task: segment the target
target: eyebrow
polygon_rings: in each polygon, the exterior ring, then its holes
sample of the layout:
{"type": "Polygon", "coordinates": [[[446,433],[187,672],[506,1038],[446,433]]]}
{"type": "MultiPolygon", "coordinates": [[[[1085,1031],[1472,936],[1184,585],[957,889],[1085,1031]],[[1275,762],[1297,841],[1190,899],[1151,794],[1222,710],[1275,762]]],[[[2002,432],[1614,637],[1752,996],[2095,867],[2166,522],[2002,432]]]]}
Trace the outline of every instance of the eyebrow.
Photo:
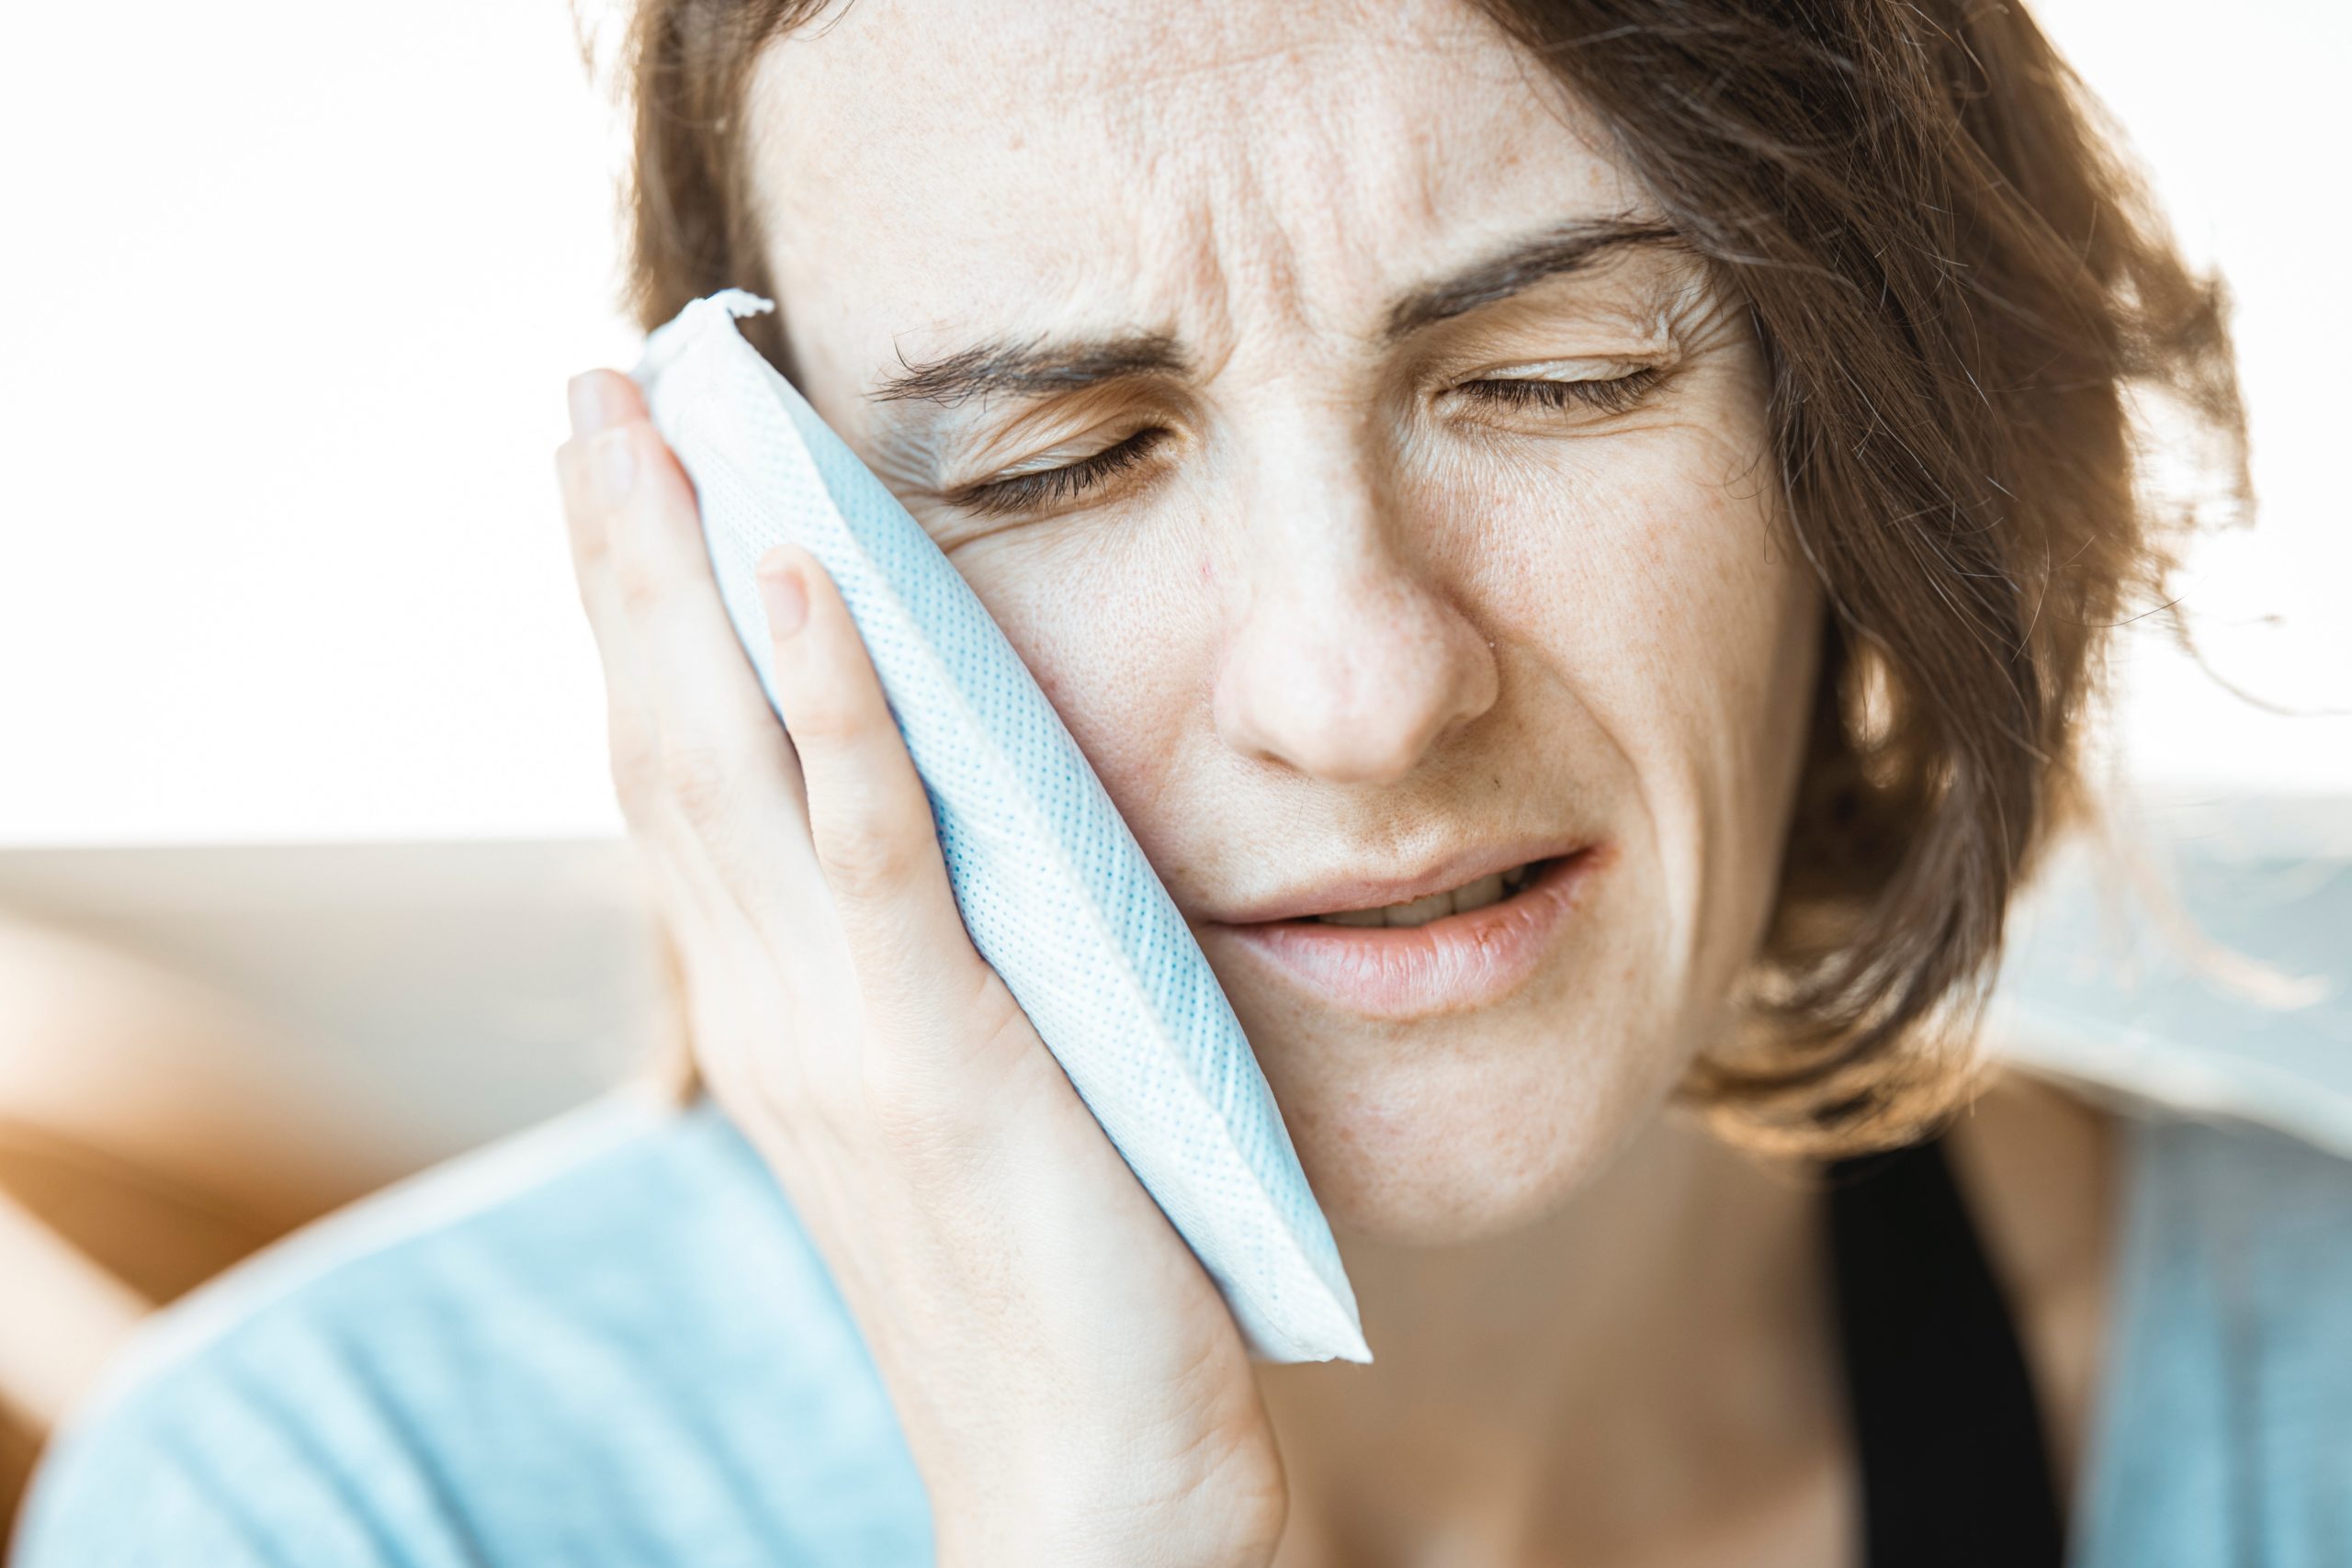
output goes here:
{"type": "MultiPolygon", "coordinates": [[[[1081,339],[990,340],[931,362],[910,365],[901,356],[902,372],[886,378],[867,395],[870,401],[921,400],[949,405],[984,393],[1034,396],[1146,375],[1185,374],[1191,363],[1169,333],[1132,332],[1081,339]]],[[[1584,269],[1612,252],[1634,245],[1679,245],[1681,237],[1667,225],[1618,219],[1563,221],[1506,244],[1444,276],[1419,286],[1393,302],[1385,319],[1381,340],[1392,345],[1425,328],[1512,297],[1550,277],[1584,269]]]]}

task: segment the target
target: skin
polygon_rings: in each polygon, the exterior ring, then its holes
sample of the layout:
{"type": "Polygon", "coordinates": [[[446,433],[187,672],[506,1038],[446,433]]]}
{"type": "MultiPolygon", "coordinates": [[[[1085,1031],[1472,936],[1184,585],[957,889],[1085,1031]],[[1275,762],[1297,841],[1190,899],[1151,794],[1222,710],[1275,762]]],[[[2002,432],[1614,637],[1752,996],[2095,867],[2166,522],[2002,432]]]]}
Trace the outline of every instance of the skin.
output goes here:
{"type": "MultiPolygon", "coordinates": [[[[1355,1283],[1376,1366],[1252,1367],[1220,1303],[962,933],[920,789],[842,604],[816,563],[786,547],[771,556],[772,621],[808,609],[776,650],[787,744],[732,645],[699,550],[690,487],[622,377],[593,372],[572,387],[578,435],[557,455],[582,583],[612,689],[616,783],[680,949],[704,1074],[799,1207],[874,1348],[931,1494],[943,1562],[1837,1562],[1852,1495],[1804,1183],[1712,1142],[1667,1097],[1693,1055],[1717,1038],[1770,909],[1800,756],[1821,600],[1782,532],[1747,320],[1679,249],[1635,244],[1396,337],[1383,333],[1396,299],[1541,227],[1658,218],[1588,115],[1464,6],[967,5],[864,0],[763,51],[750,100],[757,190],[799,386],[941,544],[1040,680],[1195,931],[1257,1050],[1355,1283]],[[1350,872],[1407,873],[1455,848],[1547,832],[1599,847],[1581,911],[1530,982],[1490,1007],[1374,1021],[1301,989],[1215,924],[1248,901],[1350,872]],[[1026,395],[877,399],[887,379],[996,338],[1163,333],[1188,368],[1026,395]],[[988,503],[973,487],[1082,460],[1149,432],[1136,461],[1097,485],[988,503]],[[1622,378],[1611,403],[1530,400],[1524,384],[1622,378]]],[[[1996,1235],[2068,1433],[2097,1354],[2105,1121],[2053,1090],[2007,1089],[2000,1159],[1969,1168],[2067,1173],[2062,1201],[2000,1208],[1996,1235]]]]}
{"type": "Polygon", "coordinates": [[[1220,22],[1147,6],[1003,8],[864,4],[768,52],[753,96],[776,291],[810,400],[932,531],[1035,673],[1187,914],[1356,868],[1408,869],[1453,846],[1551,830],[1599,836],[1614,852],[1576,940],[1532,986],[1487,1010],[1384,1028],[1299,1000],[1210,930],[1204,947],[1250,1033],[1335,1224],[1393,1241],[1453,1241],[1523,1224],[1589,1177],[1719,1027],[1722,991],[1760,936],[1799,757],[1818,606],[1810,577],[1772,535],[1759,361],[1740,312],[1704,296],[1690,258],[1633,254],[1391,349],[1369,345],[1391,299],[1519,234],[1558,220],[1658,216],[1506,45],[1465,12],[1432,5],[1375,28],[1343,7],[1236,7],[1220,22]],[[865,401],[879,377],[989,335],[1165,329],[1202,362],[1199,378],[1044,403],[865,401]],[[1051,514],[976,519],[942,493],[1021,465],[1088,456],[1149,421],[1179,434],[1114,488],[1051,514]],[[1482,406],[1452,388],[1497,372],[1590,376],[1674,359],[1673,381],[1625,416],[1482,406]]]}

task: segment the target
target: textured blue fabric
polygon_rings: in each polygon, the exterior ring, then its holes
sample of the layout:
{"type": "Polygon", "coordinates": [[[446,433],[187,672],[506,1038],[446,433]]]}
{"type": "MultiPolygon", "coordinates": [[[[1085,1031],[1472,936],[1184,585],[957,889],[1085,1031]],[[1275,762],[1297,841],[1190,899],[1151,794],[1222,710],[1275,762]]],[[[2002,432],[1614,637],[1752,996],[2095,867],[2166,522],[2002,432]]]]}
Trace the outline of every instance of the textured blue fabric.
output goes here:
{"type": "MultiPolygon", "coordinates": [[[[314,1227],[163,1314],[51,1454],[29,1501],[17,1568],[613,1564],[647,1568],[927,1562],[931,1545],[925,1495],[870,1359],[783,1197],[745,1142],[710,1109],[664,1113],[615,1100],[444,1168],[314,1227]]],[[[2271,1128],[2178,1119],[2150,1102],[2129,1119],[2121,1152],[2127,1201],[2099,1407],[2075,1520],[2077,1568],[2321,1568],[2352,1560],[2352,1163],[2271,1128]]]]}
{"type": "Polygon", "coordinates": [[[2122,1247],[2129,1269],[2107,1352],[2122,1375],[2108,1380],[2092,1451],[2103,1454],[2081,1504],[2075,1561],[2105,1568],[2340,1568],[2352,1563],[2352,1163],[2271,1128],[2165,1117],[2134,1124],[2137,1150],[2122,1247]]]}
{"type": "Polygon", "coordinates": [[[505,1564],[773,1565],[928,1562],[929,1518],[921,1482],[862,1340],[778,1189],[741,1135],[708,1107],[676,1113],[616,1099],[366,1201],[207,1287],[163,1316],[51,1454],[24,1520],[17,1562],[48,1568],[505,1564]]]}
{"type": "Polygon", "coordinates": [[[752,572],[766,550],[787,540],[810,552],[832,578],[856,624],[929,799],[949,881],[974,947],[1000,976],[1107,1135],[1221,1292],[1253,1354],[1276,1361],[1372,1359],[1339,1255],[1250,1043],[1189,927],[1064,723],[995,621],[921,525],[734,326],[738,315],[767,310],[772,302],[733,288],[692,301],[650,335],[635,371],[654,422],[693,480],[715,579],[730,623],[778,716],[769,636],[752,572]]]}

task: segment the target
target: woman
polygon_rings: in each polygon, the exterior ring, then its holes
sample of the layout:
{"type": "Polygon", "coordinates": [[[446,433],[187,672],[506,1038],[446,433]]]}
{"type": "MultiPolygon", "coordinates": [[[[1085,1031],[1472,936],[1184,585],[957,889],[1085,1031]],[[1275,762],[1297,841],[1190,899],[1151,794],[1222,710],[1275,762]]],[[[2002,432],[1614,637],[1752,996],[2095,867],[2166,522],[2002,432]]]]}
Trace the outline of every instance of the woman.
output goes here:
{"type": "MultiPolygon", "coordinates": [[[[2077,750],[2109,626],[2160,601],[2169,524],[2138,484],[2123,399],[2167,391],[2233,446],[2241,433],[2215,288],[2188,274],[2087,124],[2072,81],[2022,12],[1943,0],[1219,6],[650,0],[637,19],[632,303],[646,326],[727,284],[778,299],[744,325],[933,534],[1039,677],[1197,933],[1256,1048],[1357,1286],[1374,1366],[1253,1366],[1219,1300],[965,937],[920,788],[838,594],[805,554],[767,562],[787,746],[728,635],[684,481],[625,377],[583,375],[559,468],[582,590],[611,688],[615,779],[672,939],[705,1100],[681,1111],[625,1100],[369,1202],[175,1314],[35,1491],[28,1561],[802,1562],[2054,1562],[2070,1517],[2081,1562],[2144,1564],[2198,1550],[2118,1391],[2090,1447],[2106,1328],[2179,1303],[2109,1292],[2120,1194],[2123,1103],[1984,1072],[1965,1026],[2013,895],[2078,801],[2077,750]],[[1829,1207],[1817,1162],[1935,1139],[1974,1106],[1894,1205],[1829,1207]],[[1916,1313],[1937,1332],[1889,1359],[1868,1343],[1916,1313]],[[1480,962],[1511,921],[1541,929],[1517,965],[1480,962]]],[[[2352,1213],[2352,1175],[2316,1150],[2258,1145],[2331,1216],[2352,1213]]],[[[2352,1552],[2352,1526],[2313,1512],[2277,1562],[2352,1552]]]]}

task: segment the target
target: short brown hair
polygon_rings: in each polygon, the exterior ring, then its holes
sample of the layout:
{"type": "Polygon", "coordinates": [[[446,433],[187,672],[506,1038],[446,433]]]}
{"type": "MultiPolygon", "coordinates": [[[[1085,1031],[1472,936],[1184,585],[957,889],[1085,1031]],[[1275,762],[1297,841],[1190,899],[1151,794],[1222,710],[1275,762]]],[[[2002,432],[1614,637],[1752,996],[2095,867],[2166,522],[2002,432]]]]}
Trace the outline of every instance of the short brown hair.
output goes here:
{"type": "MultiPolygon", "coordinates": [[[[1476,0],[1487,15],[1598,113],[1671,223],[1748,310],[1770,371],[1769,416],[1792,536],[1824,587],[1827,606],[1812,735],[1773,922],[1745,1000],[1753,1027],[1695,1064],[1680,1092],[1724,1134],[1750,1146],[1826,1156],[1908,1139],[1952,1109],[1975,1081],[1971,1022],[1996,965],[2009,902],[2053,831],[2086,807],[2081,732],[2102,687],[2109,631],[2141,607],[2163,610],[2177,536],[2197,519],[2145,485],[2130,400],[2151,390],[2203,428],[2233,503],[2246,502],[2244,424],[2220,282],[2188,268],[2087,92],[2020,6],[1988,0],[1476,0]]],[[[721,286],[773,295],[744,149],[747,85],[760,46],[824,10],[825,0],[640,0],[622,62],[635,123],[625,304],[648,330],[721,286]]],[[[772,364],[793,373],[778,312],[742,322],[772,364]]]]}

